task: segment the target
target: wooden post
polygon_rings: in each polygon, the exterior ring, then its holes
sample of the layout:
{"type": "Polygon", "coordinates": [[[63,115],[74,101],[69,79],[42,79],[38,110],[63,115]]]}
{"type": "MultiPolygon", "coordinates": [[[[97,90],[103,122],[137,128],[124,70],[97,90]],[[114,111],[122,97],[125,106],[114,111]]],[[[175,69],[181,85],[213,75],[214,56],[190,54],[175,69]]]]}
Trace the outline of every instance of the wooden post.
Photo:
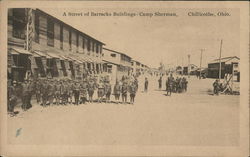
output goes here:
{"type": "Polygon", "coordinates": [[[221,75],[221,58],[222,48],[222,44],[223,40],[221,40],[220,49],[219,62],[219,81],[220,83],[221,75]]]}

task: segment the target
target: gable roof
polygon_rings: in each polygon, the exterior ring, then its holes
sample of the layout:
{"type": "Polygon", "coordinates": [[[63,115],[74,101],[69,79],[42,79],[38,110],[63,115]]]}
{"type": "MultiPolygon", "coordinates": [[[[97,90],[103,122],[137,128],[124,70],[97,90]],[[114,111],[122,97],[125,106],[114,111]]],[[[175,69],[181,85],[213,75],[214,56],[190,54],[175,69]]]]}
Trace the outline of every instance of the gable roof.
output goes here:
{"type": "MultiPolygon", "coordinates": [[[[233,60],[233,59],[240,60],[240,58],[236,56],[229,56],[231,57],[227,57],[221,58],[221,62],[227,62],[233,60]]],[[[216,59],[210,62],[211,63],[219,63],[220,61],[220,59],[216,59]]]]}

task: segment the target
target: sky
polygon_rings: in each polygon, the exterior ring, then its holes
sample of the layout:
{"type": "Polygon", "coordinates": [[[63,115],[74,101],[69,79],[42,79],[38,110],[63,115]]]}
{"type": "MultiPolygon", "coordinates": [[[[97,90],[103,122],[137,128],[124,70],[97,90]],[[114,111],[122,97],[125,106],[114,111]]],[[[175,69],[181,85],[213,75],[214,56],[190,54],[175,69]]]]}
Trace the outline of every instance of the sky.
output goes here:
{"type": "Polygon", "coordinates": [[[141,8],[136,9],[122,8],[97,8],[93,7],[89,8],[81,7],[83,8],[59,8],[55,9],[45,8],[39,8],[42,10],[83,32],[105,43],[105,47],[117,51],[124,53],[141,62],[151,67],[159,67],[159,63],[161,62],[167,66],[177,66],[175,65],[186,66],[188,63],[188,55],[190,55],[190,63],[200,66],[201,49],[203,49],[202,58],[202,67],[206,67],[208,62],[219,57],[221,39],[223,40],[222,49],[222,57],[235,56],[240,57],[239,47],[240,39],[239,13],[238,10],[226,10],[232,15],[227,17],[208,17],[188,16],[187,13],[191,11],[195,12],[200,11],[206,12],[207,11],[216,13],[219,10],[209,9],[198,10],[184,9],[168,9],[167,12],[175,12],[178,16],[174,17],[155,16],[151,17],[139,16],[132,17],[126,16],[110,16],[106,17],[90,16],[79,16],[75,17],[71,16],[63,16],[63,13],[74,12],[72,13],[101,12],[107,12],[111,13],[116,12],[142,12],[153,13],[158,11],[162,12],[166,12],[164,9],[150,8],[145,9],[141,8]]]}

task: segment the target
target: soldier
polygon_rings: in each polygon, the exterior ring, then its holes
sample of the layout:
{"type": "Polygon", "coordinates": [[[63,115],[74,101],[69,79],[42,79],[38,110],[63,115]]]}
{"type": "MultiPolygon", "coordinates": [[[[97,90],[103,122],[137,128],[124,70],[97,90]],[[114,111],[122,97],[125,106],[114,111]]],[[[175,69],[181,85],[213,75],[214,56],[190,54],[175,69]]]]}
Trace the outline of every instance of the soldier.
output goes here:
{"type": "Polygon", "coordinates": [[[14,108],[16,106],[17,102],[17,91],[18,93],[17,88],[17,82],[15,81],[13,81],[13,85],[9,85],[8,83],[8,113],[12,116],[14,116],[15,115],[14,108]]]}
{"type": "Polygon", "coordinates": [[[62,104],[66,105],[66,101],[65,94],[67,91],[67,90],[64,84],[64,81],[61,80],[60,83],[60,90],[61,104],[62,104]]]}
{"type": "Polygon", "coordinates": [[[144,92],[147,92],[148,90],[148,80],[146,76],[144,84],[144,92]]]}
{"type": "Polygon", "coordinates": [[[75,105],[79,105],[79,102],[80,90],[81,87],[79,82],[76,81],[74,85],[74,93],[75,105]]]}
{"type": "Polygon", "coordinates": [[[88,85],[88,89],[89,101],[91,104],[93,101],[93,96],[95,88],[95,83],[91,78],[88,85]]]}
{"type": "Polygon", "coordinates": [[[49,105],[52,105],[53,103],[54,98],[55,94],[55,89],[53,80],[49,80],[48,85],[48,90],[47,88],[48,95],[48,99],[49,105]]]}
{"type": "Polygon", "coordinates": [[[214,95],[218,95],[219,93],[219,82],[217,78],[213,84],[214,91],[213,89],[214,92],[214,95]]]}
{"type": "Polygon", "coordinates": [[[111,89],[111,85],[109,81],[106,81],[105,86],[106,102],[110,102],[111,89]]]}
{"type": "Polygon", "coordinates": [[[55,104],[58,105],[60,104],[60,82],[58,79],[54,85],[55,93],[54,98],[55,96],[55,104]]]}
{"type": "Polygon", "coordinates": [[[97,92],[98,96],[98,101],[99,103],[102,102],[104,94],[105,94],[103,81],[101,79],[98,85],[98,92],[97,90],[98,94],[97,92]]]}
{"type": "Polygon", "coordinates": [[[45,107],[46,107],[48,99],[48,81],[46,80],[44,80],[42,86],[42,91],[41,89],[42,97],[42,106],[45,107]]]}
{"type": "Polygon", "coordinates": [[[183,91],[185,91],[186,93],[187,89],[187,84],[188,82],[184,76],[182,79],[182,83],[183,91]]]}
{"type": "Polygon", "coordinates": [[[84,79],[80,87],[80,101],[81,99],[80,104],[82,103],[85,104],[86,100],[87,100],[88,86],[87,81],[84,79]]]}
{"type": "Polygon", "coordinates": [[[162,77],[161,75],[158,81],[159,85],[159,90],[161,90],[162,86],[162,77]]]}
{"type": "Polygon", "coordinates": [[[113,93],[115,97],[115,99],[117,102],[118,104],[119,100],[121,91],[121,87],[118,81],[119,80],[117,80],[113,90],[113,93]]]}
{"type": "Polygon", "coordinates": [[[69,102],[68,100],[69,104],[72,104],[73,100],[72,101],[73,97],[73,93],[74,87],[72,80],[69,80],[68,83],[68,96],[69,102]]]}
{"type": "Polygon", "coordinates": [[[133,104],[134,104],[134,101],[137,89],[136,84],[133,82],[132,82],[129,87],[130,99],[130,103],[133,104]]]}
{"type": "Polygon", "coordinates": [[[169,78],[168,76],[168,80],[167,78],[168,82],[167,80],[168,84],[167,91],[167,95],[170,95],[170,97],[173,89],[174,79],[171,74],[169,78]]]}
{"type": "Polygon", "coordinates": [[[29,99],[28,101],[29,97],[29,88],[28,90],[29,86],[28,81],[29,80],[25,79],[23,84],[22,85],[22,106],[21,106],[24,111],[28,110],[27,109],[28,103],[29,99]]]}
{"type": "Polygon", "coordinates": [[[128,87],[126,82],[124,81],[121,89],[122,97],[122,101],[123,103],[127,103],[127,97],[128,87]]]}
{"type": "Polygon", "coordinates": [[[36,83],[35,90],[37,103],[39,104],[41,101],[41,92],[42,84],[40,79],[38,79],[36,83]]]}

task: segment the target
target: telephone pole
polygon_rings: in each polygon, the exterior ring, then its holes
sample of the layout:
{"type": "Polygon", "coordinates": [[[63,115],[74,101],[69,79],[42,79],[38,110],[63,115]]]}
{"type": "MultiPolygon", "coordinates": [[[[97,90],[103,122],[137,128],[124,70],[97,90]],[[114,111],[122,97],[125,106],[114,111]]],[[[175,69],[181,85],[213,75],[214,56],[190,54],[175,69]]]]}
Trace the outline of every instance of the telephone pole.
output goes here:
{"type": "Polygon", "coordinates": [[[220,83],[221,75],[221,60],[222,46],[223,40],[221,38],[220,49],[219,62],[219,81],[220,83]]]}
{"type": "Polygon", "coordinates": [[[202,60],[202,56],[204,49],[201,49],[200,62],[200,72],[199,79],[201,79],[201,70],[202,60]]]}
{"type": "Polygon", "coordinates": [[[188,69],[187,67],[188,73],[188,79],[190,76],[190,54],[188,54],[188,69]]]}

